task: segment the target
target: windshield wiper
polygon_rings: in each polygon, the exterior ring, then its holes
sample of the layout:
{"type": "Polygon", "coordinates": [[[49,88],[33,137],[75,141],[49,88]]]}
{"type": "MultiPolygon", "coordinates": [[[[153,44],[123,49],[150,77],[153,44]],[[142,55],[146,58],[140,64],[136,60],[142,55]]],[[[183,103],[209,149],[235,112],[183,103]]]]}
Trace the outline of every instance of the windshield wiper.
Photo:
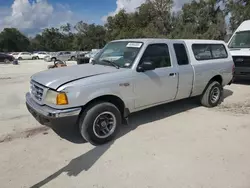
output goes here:
{"type": "Polygon", "coordinates": [[[107,63],[117,68],[118,69],[121,67],[117,64],[111,61],[107,60],[102,60],[102,61],[107,63]]]}

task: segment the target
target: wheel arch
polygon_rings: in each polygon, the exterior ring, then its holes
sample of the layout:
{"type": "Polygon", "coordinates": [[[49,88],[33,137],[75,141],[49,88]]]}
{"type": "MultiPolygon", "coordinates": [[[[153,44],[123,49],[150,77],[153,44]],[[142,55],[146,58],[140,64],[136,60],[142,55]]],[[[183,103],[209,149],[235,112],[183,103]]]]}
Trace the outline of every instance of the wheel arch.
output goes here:
{"type": "Polygon", "coordinates": [[[214,76],[214,77],[210,79],[209,83],[211,83],[213,81],[218,81],[222,86],[223,80],[223,79],[221,75],[218,75],[214,76]]]}
{"type": "Polygon", "coordinates": [[[111,103],[117,107],[121,113],[122,117],[127,117],[129,114],[129,109],[127,109],[125,104],[123,100],[119,97],[115,95],[109,94],[108,95],[104,95],[93,98],[93,99],[86,103],[82,109],[82,112],[89,106],[99,102],[107,102],[111,103]]]}
{"type": "Polygon", "coordinates": [[[223,80],[223,79],[221,75],[217,75],[213,77],[212,77],[207,84],[202,93],[202,95],[203,95],[209,86],[211,82],[216,81],[218,81],[222,86],[223,80]]]}

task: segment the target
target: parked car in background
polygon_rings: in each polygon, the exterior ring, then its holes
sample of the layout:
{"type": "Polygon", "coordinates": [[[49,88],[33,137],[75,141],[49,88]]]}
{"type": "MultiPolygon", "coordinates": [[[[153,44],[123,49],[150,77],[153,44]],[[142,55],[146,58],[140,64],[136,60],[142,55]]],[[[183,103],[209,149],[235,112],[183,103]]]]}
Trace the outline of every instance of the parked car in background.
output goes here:
{"type": "Polygon", "coordinates": [[[106,45],[96,57],[93,63],[80,66],[71,66],[51,71],[45,71],[37,73],[31,77],[31,91],[26,94],[26,101],[27,107],[30,112],[41,124],[48,125],[59,124],[63,121],[73,128],[77,124],[80,133],[84,139],[95,145],[105,144],[114,138],[123,121],[127,118],[129,114],[158,105],[196,96],[199,97],[201,104],[209,108],[217,106],[220,103],[223,96],[223,87],[231,83],[233,76],[234,63],[225,42],[212,40],[179,40],[157,39],[129,39],[113,41],[106,45]]]}
{"type": "Polygon", "coordinates": [[[61,52],[57,52],[50,56],[50,60],[51,59],[50,61],[60,60],[62,61],[75,60],[76,60],[77,56],[76,52],[64,51],[59,51],[61,52]]]}
{"type": "Polygon", "coordinates": [[[13,53],[14,58],[20,60],[28,60],[35,59],[35,58],[32,53],[28,52],[15,52],[17,53],[13,53]]]}
{"type": "Polygon", "coordinates": [[[78,54],[77,57],[77,62],[78,66],[80,64],[86,64],[90,62],[90,58],[85,56],[85,54],[78,54]]]}
{"type": "Polygon", "coordinates": [[[100,49],[93,49],[90,53],[86,54],[85,57],[90,58],[89,61],[91,63],[96,55],[102,50],[100,49]]]}
{"type": "Polygon", "coordinates": [[[0,63],[9,64],[11,63],[16,59],[11,55],[3,53],[0,53],[0,63]]]}
{"type": "Polygon", "coordinates": [[[77,64],[82,64],[91,63],[96,55],[100,52],[100,49],[97,49],[93,50],[91,52],[85,53],[81,53],[77,55],[77,64]]]}
{"type": "Polygon", "coordinates": [[[43,59],[50,54],[47,52],[35,52],[37,53],[33,53],[33,57],[36,59],[43,59]]]}
{"type": "Polygon", "coordinates": [[[6,54],[11,55],[13,56],[14,53],[17,53],[15,52],[10,52],[6,54]]]}
{"type": "Polygon", "coordinates": [[[44,57],[44,61],[49,62],[53,61],[50,59],[53,57],[54,57],[57,52],[49,52],[47,56],[44,57]]]}
{"type": "Polygon", "coordinates": [[[101,49],[92,49],[90,52],[85,55],[85,57],[89,57],[90,58],[95,56],[101,49]]]}
{"type": "Polygon", "coordinates": [[[90,51],[81,51],[77,53],[77,64],[84,64],[89,63],[90,58],[85,56],[87,55],[86,54],[90,53],[90,51]]]}
{"type": "Polygon", "coordinates": [[[250,19],[246,21],[242,22],[240,26],[236,29],[228,43],[228,46],[230,50],[230,52],[233,58],[235,65],[234,80],[241,79],[245,79],[250,80],[250,19]]]}

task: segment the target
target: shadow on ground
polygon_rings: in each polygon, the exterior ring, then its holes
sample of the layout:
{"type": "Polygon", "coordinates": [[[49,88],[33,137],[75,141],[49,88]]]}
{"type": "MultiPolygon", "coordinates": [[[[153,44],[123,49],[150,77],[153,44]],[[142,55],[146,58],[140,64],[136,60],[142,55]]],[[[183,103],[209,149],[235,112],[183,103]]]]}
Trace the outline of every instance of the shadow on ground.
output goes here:
{"type": "MultiPolygon", "coordinates": [[[[176,114],[187,111],[200,106],[199,102],[196,97],[191,99],[187,99],[155,107],[139,112],[133,114],[129,117],[129,121],[128,125],[123,125],[118,135],[116,140],[134,130],[139,126],[145,124],[156,121],[161,119],[168,118],[176,114]]],[[[43,186],[59,176],[61,174],[66,172],[68,176],[78,176],[81,172],[89,170],[107,150],[112,146],[115,140],[105,145],[95,147],[91,150],[71,160],[69,164],[59,170],[38,183],[32,186],[31,188],[39,188],[43,186]]],[[[74,135],[73,133],[60,131],[64,135],[58,135],[71,142],[80,143],[81,138],[78,133],[74,135]],[[66,137],[66,132],[68,134],[66,137]]],[[[234,93],[230,90],[226,89],[224,91],[224,95],[223,99],[224,99],[232,95],[234,93]]]]}
{"type": "Polygon", "coordinates": [[[222,103],[224,100],[225,99],[231,96],[232,94],[233,96],[233,91],[232,91],[228,89],[224,89],[223,94],[222,103]]]}

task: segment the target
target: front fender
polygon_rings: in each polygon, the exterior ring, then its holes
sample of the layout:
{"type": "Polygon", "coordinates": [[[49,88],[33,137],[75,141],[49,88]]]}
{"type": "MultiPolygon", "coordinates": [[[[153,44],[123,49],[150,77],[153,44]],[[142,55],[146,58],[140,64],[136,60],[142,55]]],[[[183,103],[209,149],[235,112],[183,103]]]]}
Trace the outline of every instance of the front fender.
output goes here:
{"type": "Polygon", "coordinates": [[[102,96],[109,95],[115,96],[121,99],[122,101],[123,99],[120,93],[116,91],[112,91],[111,89],[107,88],[105,89],[101,89],[96,91],[92,93],[87,97],[87,101],[86,104],[91,101],[97,98],[102,96]]]}
{"type": "Polygon", "coordinates": [[[130,87],[124,88],[126,87],[117,87],[117,84],[107,84],[109,85],[105,85],[105,87],[92,87],[86,88],[81,91],[77,97],[77,99],[76,103],[80,104],[79,103],[83,104],[80,106],[83,106],[87,104],[89,102],[99,97],[110,95],[113,96],[120,98],[124,103],[126,108],[130,109],[128,110],[133,110],[134,106],[134,95],[133,91],[132,86],[130,87]]]}

